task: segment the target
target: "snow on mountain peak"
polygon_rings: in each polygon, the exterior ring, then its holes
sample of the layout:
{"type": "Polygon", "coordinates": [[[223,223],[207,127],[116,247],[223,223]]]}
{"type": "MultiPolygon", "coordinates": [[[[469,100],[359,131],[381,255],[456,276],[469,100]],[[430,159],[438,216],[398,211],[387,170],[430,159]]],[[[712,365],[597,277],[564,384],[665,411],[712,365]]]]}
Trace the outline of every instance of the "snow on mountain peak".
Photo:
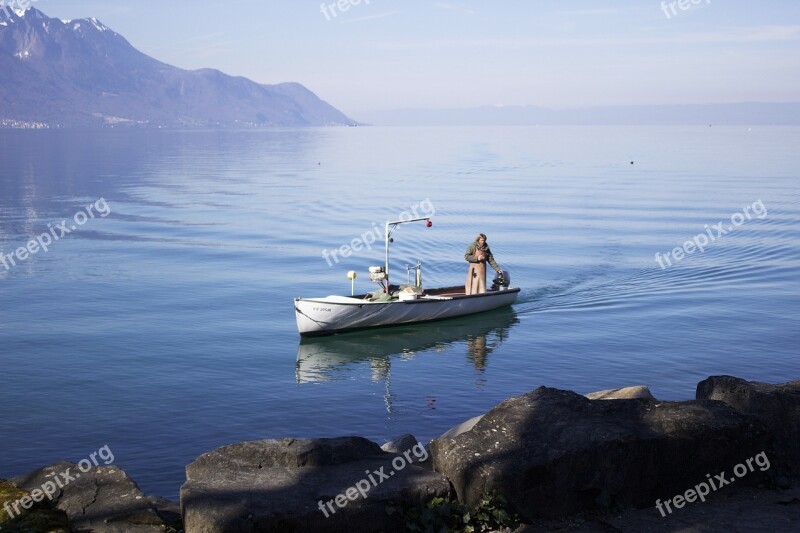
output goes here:
{"type": "Polygon", "coordinates": [[[88,19],[92,24],[95,28],[102,32],[107,30],[108,32],[109,28],[102,24],[97,18],[93,17],[89,19],[88,19]]]}
{"type": "Polygon", "coordinates": [[[71,25],[72,30],[75,31],[80,30],[87,26],[83,23],[87,23],[90,25],[96,30],[100,32],[104,32],[108,31],[115,34],[112,30],[100,22],[97,18],[91,17],[92,18],[79,19],[75,19],[67,20],[61,19],[61,22],[69,26],[71,25]]]}
{"type": "MultiPolygon", "coordinates": [[[[47,18],[42,12],[38,10],[33,7],[21,8],[16,8],[11,8],[19,18],[23,18],[27,16],[31,16],[34,18],[47,18]]],[[[20,2],[16,2],[19,4],[20,2]]],[[[13,4],[13,2],[10,3],[13,4]]],[[[11,7],[11,5],[8,6],[11,7]]]]}
{"type": "MultiPolygon", "coordinates": [[[[50,20],[45,14],[33,7],[20,8],[22,7],[15,7],[25,2],[25,0],[0,0],[0,26],[8,26],[9,23],[13,23],[20,19],[27,18],[41,19],[50,20]]],[[[85,19],[70,19],[72,20],[59,19],[65,25],[73,24],[73,30],[81,28],[81,22],[87,22],[97,30],[103,32],[111,30],[96,18],[93,17],[85,19]]],[[[37,0],[27,0],[28,5],[32,1],[37,0]]]]}
{"type": "MultiPolygon", "coordinates": [[[[40,11],[32,7],[23,8],[21,7],[15,7],[22,3],[18,0],[12,0],[8,3],[4,0],[0,0],[0,25],[5,26],[16,21],[15,19],[20,19],[28,17],[39,19],[46,19],[47,17],[40,11]]],[[[27,2],[29,5],[30,1],[27,2]]]]}

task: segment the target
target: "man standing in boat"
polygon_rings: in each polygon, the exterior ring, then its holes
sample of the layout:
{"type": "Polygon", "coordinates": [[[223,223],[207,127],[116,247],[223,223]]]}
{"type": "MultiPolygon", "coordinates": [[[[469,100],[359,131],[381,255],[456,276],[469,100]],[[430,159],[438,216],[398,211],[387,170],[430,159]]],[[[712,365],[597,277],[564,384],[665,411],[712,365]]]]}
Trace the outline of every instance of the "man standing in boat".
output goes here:
{"type": "Polygon", "coordinates": [[[486,263],[488,262],[499,275],[502,271],[494,259],[491,251],[486,241],[487,239],[486,234],[480,233],[474,242],[469,245],[465,254],[465,259],[470,263],[465,286],[465,295],[486,293],[486,263]]]}

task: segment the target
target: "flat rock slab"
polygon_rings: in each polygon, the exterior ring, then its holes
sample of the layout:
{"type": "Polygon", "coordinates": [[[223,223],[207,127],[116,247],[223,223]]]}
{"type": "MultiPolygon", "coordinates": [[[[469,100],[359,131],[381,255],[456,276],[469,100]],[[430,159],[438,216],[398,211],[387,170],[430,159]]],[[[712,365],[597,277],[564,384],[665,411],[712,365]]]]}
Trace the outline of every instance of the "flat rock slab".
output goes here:
{"type": "Polygon", "coordinates": [[[590,393],[585,395],[588,399],[595,400],[631,399],[637,399],[656,400],[647,386],[632,386],[628,387],[607,390],[590,393]]]}
{"type": "Polygon", "coordinates": [[[800,488],[796,487],[786,490],[773,490],[751,487],[741,487],[736,489],[712,495],[711,499],[704,503],[696,502],[663,517],[655,508],[638,510],[611,517],[606,521],[618,531],[637,533],[643,531],[657,532],[706,533],[716,533],[722,531],[753,531],[794,532],[800,531],[800,488]]]}
{"type": "Polygon", "coordinates": [[[704,503],[698,502],[662,517],[655,507],[616,513],[583,513],[560,519],[539,520],[519,526],[513,533],[535,533],[557,531],[573,533],[703,533],[767,531],[779,533],[800,531],[800,487],[796,486],[787,490],[746,487],[714,494],[704,503]]]}
{"type": "Polygon", "coordinates": [[[758,382],[752,382],[730,376],[712,376],[698,384],[696,394],[698,400],[708,399],[722,401],[740,412],[758,417],[773,435],[773,449],[776,459],[780,460],[788,472],[796,476],[800,474],[800,380],[777,385],[758,382]]]}
{"type": "MultiPolygon", "coordinates": [[[[671,498],[705,481],[707,476],[727,471],[729,477],[733,467],[768,448],[769,434],[760,422],[717,401],[658,402],[639,399],[622,399],[611,401],[590,400],[571,391],[540,387],[530,393],[504,401],[484,415],[472,429],[452,438],[436,438],[430,445],[435,470],[444,474],[452,483],[460,501],[473,506],[487,490],[501,494],[525,520],[563,516],[585,510],[653,506],[656,500],[671,498]]],[[[756,469],[736,484],[755,483],[762,479],[763,471],[756,469]]]]}
{"type": "Polygon", "coordinates": [[[95,533],[117,533],[132,532],[136,533],[163,532],[167,525],[157,512],[150,499],[143,494],[133,480],[121,469],[115,466],[96,466],[85,472],[80,471],[77,464],[69,462],[60,462],[9,480],[16,486],[30,493],[45,487],[54,487],[52,500],[44,498],[47,504],[67,515],[71,529],[75,531],[91,531],[95,533]]]}
{"type": "Polygon", "coordinates": [[[203,455],[187,466],[187,480],[180,490],[185,532],[338,531],[402,531],[404,523],[397,515],[387,515],[387,507],[413,506],[434,497],[449,497],[452,491],[445,477],[416,465],[428,456],[422,445],[409,453],[410,461],[402,455],[383,452],[376,443],[360,437],[342,437],[325,439],[286,439],[245,442],[223,447],[203,455]]]}
{"type": "Polygon", "coordinates": [[[439,438],[453,438],[463,433],[472,429],[484,415],[479,415],[457,425],[452,428],[440,436],[439,438]]]}
{"type": "Polygon", "coordinates": [[[407,450],[410,450],[418,444],[418,440],[412,434],[405,434],[384,444],[380,447],[383,451],[391,453],[402,453],[407,450]]]}

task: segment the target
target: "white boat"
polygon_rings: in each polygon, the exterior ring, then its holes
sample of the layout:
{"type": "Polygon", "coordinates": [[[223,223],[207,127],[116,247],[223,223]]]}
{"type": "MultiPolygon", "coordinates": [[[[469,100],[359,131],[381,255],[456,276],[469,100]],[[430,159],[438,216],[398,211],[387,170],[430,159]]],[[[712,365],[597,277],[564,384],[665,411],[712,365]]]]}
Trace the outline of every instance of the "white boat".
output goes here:
{"type": "MultiPolygon", "coordinates": [[[[399,224],[425,220],[427,227],[431,226],[430,216],[399,221],[387,221],[385,231],[385,265],[370,268],[370,279],[382,286],[380,291],[354,296],[334,295],[316,298],[294,298],[298,330],[302,337],[322,336],[358,330],[440,320],[483,312],[513,304],[521,289],[509,287],[510,277],[507,272],[496,278],[490,290],[485,293],[466,295],[464,286],[424,289],[421,285],[421,264],[408,268],[415,271],[415,283],[404,286],[395,286],[389,284],[389,245],[392,233],[399,224]]],[[[351,280],[357,276],[352,271],[349,275],[351,280]]]]}

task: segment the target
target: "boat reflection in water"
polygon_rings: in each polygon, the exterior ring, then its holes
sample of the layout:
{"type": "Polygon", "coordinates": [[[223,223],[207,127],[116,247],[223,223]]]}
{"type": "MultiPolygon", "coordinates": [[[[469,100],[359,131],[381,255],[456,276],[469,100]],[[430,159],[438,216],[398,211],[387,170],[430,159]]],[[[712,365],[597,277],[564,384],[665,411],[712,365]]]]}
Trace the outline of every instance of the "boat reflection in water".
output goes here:
{"type": "Polygon", "coordinates": [[[411,358],[418,352],[431,349],[440,351],[451,345],[466,343],[466,357],[481,372],[485,366],[489,355],[508,338],[511,328],[519,322],[513,307],[506,307],[497,310],[475,315],[422,324],[395,327],[387,329],[358,332],[329,337],[301,339],[298,347],[296,371],[297,383],[308,383],[346,379],[355,368],[368,362],[371,368],[371,380],[378,382],[385,382],[388,390],[392,357],[411,358]]]}

